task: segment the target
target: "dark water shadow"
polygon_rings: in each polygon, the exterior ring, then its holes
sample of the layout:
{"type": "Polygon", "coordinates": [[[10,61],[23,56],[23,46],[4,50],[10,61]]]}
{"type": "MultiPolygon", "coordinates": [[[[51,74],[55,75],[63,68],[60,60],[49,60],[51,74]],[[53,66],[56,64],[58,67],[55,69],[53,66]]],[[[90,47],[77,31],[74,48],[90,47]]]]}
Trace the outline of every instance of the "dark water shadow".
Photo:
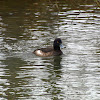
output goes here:
{"type": "Polygon", "coordinates": [[[1,97],[3,98],[7,98],[5,99],[9,100],[13,99],[14,100],[20,97],[24,97],[22,96],[27,97],[30,95],[26,94],[25,95],[25,91],[31,91],[29,89],[25,89],[25,87],[23,90],[23,87],[25,84],[26,86],[28,81],[26,81],[23,79],[23,75],[21,79],[21,77],[19,77],[19,73],[21,72],[21,68],[19,68],[26,65],[26,62],[21,59],[22,58],[9,57],[7,58],[5,59],[7,60],[2,61],[5,66],[6,64],[5,71],[5,75],[0,77],[2,78],[0,79],[5,80],[6,78],[7,82],[6,84],[1,84],[3,87],[5,95],[1,97]]]}

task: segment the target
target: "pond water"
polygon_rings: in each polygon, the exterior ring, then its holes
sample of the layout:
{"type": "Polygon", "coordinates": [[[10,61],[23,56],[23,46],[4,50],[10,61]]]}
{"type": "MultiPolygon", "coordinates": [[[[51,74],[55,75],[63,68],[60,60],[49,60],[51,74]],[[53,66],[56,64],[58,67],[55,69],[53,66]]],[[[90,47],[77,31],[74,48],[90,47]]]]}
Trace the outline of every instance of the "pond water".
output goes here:
{"type": "Polygon", "coordinates": [[[99,7],[100,2],[95,0],[19,0],[2,0],[0,3],[0,100],[100,100],[100,5],[99,7]],[[44,47],[51,45],[56,37],[62,38],[63,44],[67,47],[62,50],[64,55],[59,56],[43,57],[39,57],[35,56],[32,52],[37,48],[44,47]]]}

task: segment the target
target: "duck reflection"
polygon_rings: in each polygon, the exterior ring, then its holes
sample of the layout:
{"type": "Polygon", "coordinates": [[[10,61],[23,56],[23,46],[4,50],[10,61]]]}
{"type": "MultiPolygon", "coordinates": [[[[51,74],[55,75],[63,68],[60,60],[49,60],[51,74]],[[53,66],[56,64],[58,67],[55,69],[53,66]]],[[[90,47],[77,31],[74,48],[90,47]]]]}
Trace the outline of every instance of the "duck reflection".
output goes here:
{"type": "Polygon", "coordinates": [[[62,71],[61,72],[62,65],[61,64],[62,56],[55,56],[52,58],[48,58],[51,59],[47,61],[51,61],[49,63],[49,65],[47,65],[47,70],[49,74],[48,77],[48,79],[46,79],[42,80],[48,82],[49,85],[46,90],[47,94],[51,95],[52,96],[52,100],[56,100],[54,99],[58,100],[61,98],[59,98],[62,93],[62,89],[59,83],[60,83],[61,79],[62,71]]]}
{"type": "Polygon", "coordinates": [[[61,67],[61,63],[62,57],[60,56],[54,56],[53,59],[54,59],[53,64],[54,65],[54,69],[60,69],[61,67]]]}

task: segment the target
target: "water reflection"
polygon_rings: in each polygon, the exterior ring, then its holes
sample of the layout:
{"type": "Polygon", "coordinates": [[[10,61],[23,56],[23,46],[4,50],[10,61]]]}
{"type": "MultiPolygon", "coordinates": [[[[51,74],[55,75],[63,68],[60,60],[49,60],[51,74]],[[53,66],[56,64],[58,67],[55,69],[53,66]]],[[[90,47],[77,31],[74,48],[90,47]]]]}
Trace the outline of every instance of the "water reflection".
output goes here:
{"type": "Polygon", "coordinates": [[[3,65],[7,65],[5,67],[5,73],[2,77],[1,75],[1,80],[3,83],[6,78],[6,84],[1,84],[3,87],[4,91],[2,98],[11,99],[26,98],[30,97],[29,98],[33,99],[38,97],[39,98],[44,98],[48,97],[54,100],[59,99],[61,98],[58,96],[62,94],[62,89],[63,88],[59,87],[59,82],[61,78],[62,73],[61,68],[62,68],[61,63],[61,61],[62,57],[60,56],[56,57],[40,58],[38,58],[38,57],[33,60],[35,61],[31,61],[30,64],[27,65],[26,62],[19,58],[9,57],[5,60],[3,61],[3,65]],[[32,64],[33,62],[33,66],[32,64]],[[12,61],[14,62],[11,62],[12,61]],[[28,66],[25,66],[26,65],[28,66]]]}

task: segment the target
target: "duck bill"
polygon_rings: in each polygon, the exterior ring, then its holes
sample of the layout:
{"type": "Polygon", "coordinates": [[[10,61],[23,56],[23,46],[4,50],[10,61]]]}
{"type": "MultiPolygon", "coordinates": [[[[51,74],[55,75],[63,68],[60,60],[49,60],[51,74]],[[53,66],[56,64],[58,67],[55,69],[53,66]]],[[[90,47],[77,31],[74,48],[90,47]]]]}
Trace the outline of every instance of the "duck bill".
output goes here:
{"type": "Polygon", "coordinates": [[[62,44],[60,44],[60,48],[62,49],[66,47],[62,44]]]}

